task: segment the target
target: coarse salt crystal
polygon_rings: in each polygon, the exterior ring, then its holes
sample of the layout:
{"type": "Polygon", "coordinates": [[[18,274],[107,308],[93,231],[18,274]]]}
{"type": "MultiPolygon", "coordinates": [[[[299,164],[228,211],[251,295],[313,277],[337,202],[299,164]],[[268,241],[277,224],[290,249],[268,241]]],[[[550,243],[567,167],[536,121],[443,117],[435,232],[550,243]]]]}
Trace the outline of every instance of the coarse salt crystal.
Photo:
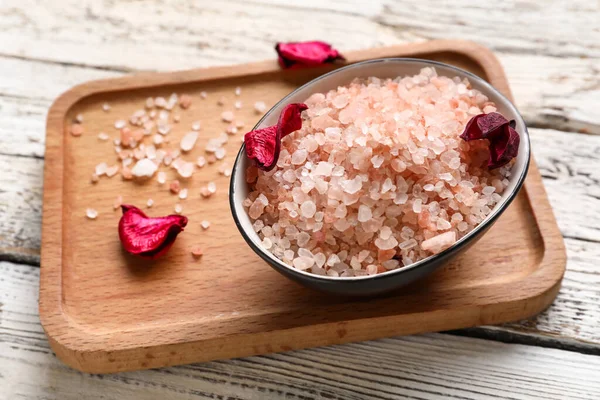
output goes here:
{"type": "Polygon", "coordinates": [[[157,180],[159,184],[164,184],[166,181],[166,173],[164,171],[160,171],[157,176],[157,180]]]}
{"type": "Polygon", "coordinates": [[[213,182],[209,182],[207,186],[208,191],[212,194],[216,193],[216,184],[213,182]]]}
{"type": "Polygon", "coordinates": [[[104,103],[102,107],[103,111],[106,112],[110,111],[111,108],[109,104],[108,103],[104,103]]]}
{"type": "Polygon", "coordinates": [[[144,158],[137,162],[131,170],[132,176],[139,178],[148,178],[152,177],[158,168],[156,164],[151,160],[144,158]]]}
{"type": "Polygon", "coordinates": [[[107,163],[103,162],[95,166],[95,174],[99,177],[105,174],[108,167],[107,163]]]}
{"type": "Polygon", "coordinates": [[[91,208],[87,208],[86,211],[86,216],[88,219],[92,219],[92,220],[97,218],[98,214],[98,213],[95,209],[91,208]]]}
{"type": "Polygon", "coordinates": [[[198,132],[196,131],[191,131],[184,135],[185,136],[181,139],[180,146],[181,150],[185,152],[192,150],[195,145],[196,141],[198,137],[198,132]]]}
{"type": "Polygon", "coordinates": [[[153,199],[148,199],[146,204],[148,208],[151,208],[154,204],[154,203],[153,199]]]}
{"type": "Polygon", "coordinates": [[[234,119],[234,115],[232,111],[224,111],[221,115],[221,119],[225,122],[232,122],[234,119]]]}
{"type": "Polygon", "coordinates": [[[200,168],[201,168],[206,164],[206,160],[205,157],[201,156],[200,155],[197,159],[197,161],[196,165],[200,168]]]}
{"type": "Polygon", "coordinates": [[[193,175],[194,169],[194,163],[181,160],[176,166],[176,170],[179,176],[183,178],[189,178],[193,175]]]}
{"type": "Polygon", "coordinates": [[[195,131],[199,131],[201,128],[201,123],[200,121],[196,121],[192,123],[191,128],[191,129],[195,131]]]}
{"type": "Polygon", "coordinates": [[[210,222],[206,220],[203,220],[200,225],[201,225],[202,228],[206,230],[207,229],[210,227],[210,222]]]}
{"type": "Polygon", "coordinates": [[[262,101],[256,101],[254,105],[254,109],[256,113],[261,114],[265,112],[267,108],[266,104],[262,101]]]}
{"type": "Polygon", "coordinates": [[[180,204],[176,204],[174,207],[174,212],[177,214],[181,214],[183,210],[183,208],[180,204]]]}
{"type": "Polygon", "coordinates": [[[117,120],[116,122],[115,120],[114,127],[117,129],[121,129],[127,126],[125,125],[127,124],[125,120],[117,120]]]}
{"type": "Polygon", "coordinates": [[[115,166],[107,167],[105,173],[109,178],[117,174],[119,170],[119,166],[117,165],[113,165],[115,166]]]}
{"type": "Polygon", "coordinates": [[[239,110],[240,109],[242,108],[242,101],[239,100],[234,103],[234,107],[239,110]]]}
{"type": "Polygon", "coordinates": [[[81,136],[84,132],[84,130],[80,123],[73,123],[70,128],[70,132],[72,136],[77,137],[81,136]]]}
{"type": "Polygon", "coordinates": [[[116,210],[121,207],[123,199],[121,195],[117,196],[113,204],[113,210],[116,210]]]}
{"type": "Polygon", "coordinates": [[[179,191],[178,196],[181,199],[186,199],[188,195],[188,189],[186,188],[184,188],[179,191]]]}
{"type": "Polygon", "coordinates": [[[226,152],[225,148],[220,147],[214,152],[214,156],[219,160],[223,159],[225,156],[226,152]]]}
{"type": "Polygon", "coordinates": [[[195,246],[191,248],[191,253],[194,258],[198,258],[202,256],[203,255],[203,251],[201,247],[199,246],[195,246]]]}

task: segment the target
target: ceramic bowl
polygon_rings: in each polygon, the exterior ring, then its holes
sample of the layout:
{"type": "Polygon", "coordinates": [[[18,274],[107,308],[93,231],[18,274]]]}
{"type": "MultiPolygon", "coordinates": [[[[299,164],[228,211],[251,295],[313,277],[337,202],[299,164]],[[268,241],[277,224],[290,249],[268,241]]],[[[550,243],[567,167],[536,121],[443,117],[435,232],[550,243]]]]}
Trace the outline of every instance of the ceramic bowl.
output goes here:
{"type": "Polygon", "coordinates": [[[245,171],[250,164],[243,145],[238,154],[233,168],[229,194],[230,206],[236,225],[247,243],[260,257],[281,274],[305,286],[336,295],[365,296],[380,294],[397,289],[429,274],[471,246],[492,226],[513,200],[522,186],[528,170],[530,155],[530,140],[525,123],[514,105],[497,90],[484,80],[469,72],[446,64],[427,60],[400,58],[386,58],[366,61],[343,67],[312,80],[286,96],[264,115],[253,129],[257,129],[276,124],[280,112],[289,103],[304,102],[311,94],[319,92],[323,93],[341,86],[349,84],[354,78],[365,78],[373,76],[381,78],[394,78],[399,76],[416,75],[423,67],[434,67],[440,76],[467,78],[474,89],[479,90],[495,103],[499,112],[507,118],[516,120],[516,129],[520,136],[519,152],[511,173],[509,186],[505,189],[502,198],[483,222],[449,248],[439,253],[405,267],[370,276],[352,277],[333,277],[316,275],[288,266],[263,247],[260,239],[253,229],[251,220],[242,204],[249,191],[245,178],[245,171]]]}

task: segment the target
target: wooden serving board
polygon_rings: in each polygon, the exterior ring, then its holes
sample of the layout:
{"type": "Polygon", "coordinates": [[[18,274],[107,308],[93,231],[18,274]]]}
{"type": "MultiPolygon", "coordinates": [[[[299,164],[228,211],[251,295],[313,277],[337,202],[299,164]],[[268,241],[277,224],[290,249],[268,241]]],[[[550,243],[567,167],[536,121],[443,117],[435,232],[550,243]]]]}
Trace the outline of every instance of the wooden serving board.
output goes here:
{"type": "MultiPolygon", "coordinates": [[[[66,364],[83,371],[102,373],[141,369],[274,352],[392,336],[496,324],[532,316],[547,307],[556,296],[565,267],[565,248],[533,159],[524,189],[492,229],[469,251],[428,278],[388,296],[370,299],[337,298],[307,290],[278,274],[252,252],[234,226],[227,199],[228,178],[217,173],[217,164],[198,169],[184,186],[190,188],[187,200],[180,200],[154,179],[144,185],[123,181],[117,176],[92,185],[89,176],[99,162],[117,163],[112,144],[96,139],[101,130],[117,138],[114,120],[131,115],[150,96],[168,96],[172,92],[192,94],[194,101],[169,136],[177,142],[195,120],[202,120],[201,138],[187,159],[194,160],[202,153],[207,140],[220,134],[226,126],[219,118],[223,110],[233,110],[233,101],[240,99],[244,106],[236,114],[250,129],[259,118],[252,109],[254,101],[263,100],[270,106],[298,86],[338,66],[282,72],[273,60],[249,65],[141,75],[87,83],[74,88],[59,97],[49,111],[47,127],[40,290],[40,318],[54,351],[66,364]],[[191,222],[165,258],[152,263],[130,257],[122,251],[116,230],[121,212],[111,208],[117,194],[127,203],[142,205],[151,197],[156,205],[147,211],[152,215],[170,214],[178,201],[191,222]],[[67,133],[72,119],[81,112],[86,133],[78,138],[67,133]],[[216,181],[218,192],[209,199],[201,199],[199,189],[209,181],[216,181]],[[196,261],[189,252],[193,245],[202,245],[206,255],[196,261]],[[97,220],[87,220],[84,212],[89,206],[99,211],[97,220]],[[205,232],[199,223],[206,218],[213,225],[205,232]],[[227,101],[223,108],[216,103],[222,95],[227,101]],[[101,110],[105,101],[112,107],[108,113],[101,110]],[[234,87],[241,86],[241,96],[235,97],[234,87]],[[200,91],[208,92],[208,99],[200,100],[200,91]]],[[[349,63],[379,57],[415,57],[450,63],[484,77],[507,96],[511,94],[502,68],[491,51],[473,43],[453,41],[430,42],[346,53],[349,63]]],[[[231,165],[240,144],[241,133],[229,139],[226,159],[231,165]]]]}

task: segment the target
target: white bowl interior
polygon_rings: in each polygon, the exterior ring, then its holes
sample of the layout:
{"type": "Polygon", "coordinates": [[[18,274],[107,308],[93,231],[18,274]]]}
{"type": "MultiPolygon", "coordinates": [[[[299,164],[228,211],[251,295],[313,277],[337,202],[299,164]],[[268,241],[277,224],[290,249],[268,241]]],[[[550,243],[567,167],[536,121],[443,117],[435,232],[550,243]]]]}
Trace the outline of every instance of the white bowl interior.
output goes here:
{"type": "MultiPolygon", "coordinates": [[[[287,104],[303,102],[311,95],[319,92],[324,93],[335,88],[349,84],[354,78],[366,78],[370,77],[387,78],[393,78],[414,75],[418,74],[421,69],[427,67],[434,67],[440,76],[468,78],[473,88],[480,91],[496,104],[498,111],[508,119],[516,121],[516,130],[520,135],[520,142],[518,155],[509,178],[509,185],[503,194],[501,200],[481,224],[458,241],[455,245],[467,240],[502,208],[516,189],[522,175],[526,173],[530,152],[529,136],[526,127],[522,118],[512,103],[489,84],[482,79],[465,71],[443,64],[431,61],[412,59],[378,59],[355,64],[336,70],[320,77],[306,84],[287,96],[267,112],[255,128],[256,129],[276,124],[281,111],[287,104]]],[[[342,278],[338,277],[318,276],[286,265],[269,251],[263,248],[259,237],[252,227],[252,223],[242,204],[249,192],[244,173],[249,165],[249,161],[244,155],[238,159],[234,168],[232,177],[234,185],[233,190],[233,211],[236,215],[240,224],[252,242],[277,263],[297,272],[324,279],[367,279],[372,276],[342,278]]],[[[410,268],[425,262],[427,258],[404,268],[410,268]]],[[[403,268],[382,273],[387,275],[403,268]]]]}

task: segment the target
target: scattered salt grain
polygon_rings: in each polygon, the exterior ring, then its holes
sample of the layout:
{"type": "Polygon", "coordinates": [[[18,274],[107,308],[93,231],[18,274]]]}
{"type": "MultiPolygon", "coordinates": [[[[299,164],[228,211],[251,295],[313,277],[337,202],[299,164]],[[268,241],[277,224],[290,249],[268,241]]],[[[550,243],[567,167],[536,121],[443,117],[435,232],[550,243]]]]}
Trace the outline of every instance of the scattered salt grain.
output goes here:
{"type": "Polygon", "coordinates": [[[205,230],[209,228],[210,226],[210,222],[206,220],[202,220],[200,224],[203,229],[205,230]]]}
{"type": "Polygon", "coordinates": [[[194,169],[194,163],[192,162],[186,162],[182,160],[181,161],[181,162],[177,164],[176,169],[177,172],[180,177],[185,178],[189,178],[193,175],[194,169]]]}
{"type": "Polygon", "coordinates": [[[169,189],[171,193],[175,194],[179,193],[181,187],[180,186],[180,182],[177,180],[175,180],[171,182],[169,186],[169,189]]]}
{"type": "Polygon", "coordinates": [[[191,129],[194,131],[199,131],[201,127],[201,122],[199,121],[194,121],[191,126],[191,129]]]}
{"type": "Polygon", "coordinates": [[[113,165],[115,166],[107,167],[105,173],[109,178],[117,174],[119,170],[119,166],[117,165],[113,165]]]}
{"type": "Polygon", "coordinates": [[[206,166],[206,161],[205,157],[201,156],[200,155],[197,159],[196,165],[200,168],[204,167],[205,164],[206,166]]]}
{"type": "Polygon", "coordinates": [[[239,110],[240,109],[242,108],[242,102],[239,100],[234,103],[234,107],[239,110]]]}
{"type": "Polygon", "coordinates": [[[235,94],[236,96],[240,96],[241,94],[241,87],[236,87],[235,90],[235,94]]]}
{"type": "Polygon", "coordinates": [[[77,114],[75,117],[75,121],[80,124],[84,121],[84,117],[83,114],[77,114]]]}
{"type": "Polygon", "coordinates": [[[153,136],[153,142],[156,146],[160,146],[164,141],[163,137],[162,136],[157,134],[153,136]]]}
{"type": "Polygon", "coordinates": [[[124,120],[116,120],[114,124],[115,129],[119,129],[119,130],[125,127],[126,127],[127,122],[124,120]]]}
{"type": "Polygon", "coordinates": [[[208,96],[206,91],[202,91],[200,92],[200,96],[202,99],[206,99],[207,97],[208,96]]]}
{"type": "Polygon", "coordinates": [[[226,152],[225,148],[221,148],[223,147],[219,148],[214,152],[214,156],[215,156],[217,160],[220,160],[224,158],[226,153],[226,152]]]}
{"type": "Polygon", "coordinates": [[[84,129],[81,124],[77,123],[75,123],[71,125],[70,130],[71,135],[75,137],[79,137],[80,136],[84,133],[84,129]]]}
{"type": "Polygon", "coordinates": [[[106,112],[110,111],[111,108],[109,104],[108,103],[104,103],[102,107],[103,111],[106,112]]]}
{"type": "Polygon", "coordinates": [[[153,199],[148,199],[146,204],[148,208],[151,208],[154,204],[154,203],[153,199]]]}
{"type": "Polygon", "coordinates": [[[194,258],[199,258],[203,255],[203,251],[201,247],[199,246],[195,246],[191,248],[191,253],[194,258]]]}
{"type": "Polygon", "coordinates": [[[108,167],[107,163],[103,162],[95,166],[95,174],[99,177],[105,174],[108,167]]]}
{"type": "Polygon", "coordinates": [[[186,188],[184,188],[180,190],[178,195],[180,199],[186,199],[188,195],[188,189],[186,188]]]}
{"type": "Polygon", "coordinates": [[[174,212],[177,214],[181,214],[183,210],[183,208],[180,204],[176,204],[174,207],[174,212]]]}
{"type": "Polygon", "coordinates": [[[216,193],[216,184],[213,182],[209,182],[207,186],[208,191],[212,194],[216,193]]]}
{"type": "Polygon", "coordinates": [[[156,97],[154,100],[154,106],[158,108],[162,108],[166,107],[167,103],[164,97],[156,97]]]}
{"type": "Polygon", "coordinates": [[[97,137],[98,137],[99,140],[103,141],[107,141],[110,137],[106,133],[102,132],[100,132],[97,137]]]}
{"type": "Polygon", "coordinates": [[[254,109],[257,114],[261,114],[265,112],[267,108],[265,102],[261,101],[257,101],[254,105],[254,109]]]}
{"type": "Polygon", "coordinates": [[[98,213],[95,209],[89,208],[87,208],[86,211],[86,217],[89,219],[93,220],[97,218],[98,214],[98,213]]]}
{"type": "Polygon", "coordinates": [[[131,170],[132,176],[139,178],[148,178],[152,177],[158,168],[156,164],[152,161],[148,159],[144,158],[137,162],[131,170]]]}
{"type": "Polygon", "coordinates": [[[113,204],[113,210],[116,210],[121,207],[123,199],[121,195],[117,196],[113,204]]]}
{"type": "Polygon", "coordinates": [[[157,179],[158,183],[162,185],[163,184],[166,182],[166,173],[164,171],[160,171],[157,175],[157,179]]]}
{"type": "Polygon", "coordinates": [[[185,134],[180,143],[180,147],[182,151],[186,152],[192,150],[195,145],[196,142],[198,137],[198,132],[196,131],[191,131],[186,134],[185,134]]]}
{"type": "Polygon", "coordinates": [[[232,111],[224,111],[221,115],[221,119],[225,122],[232,122],[234,119],[234,115],[232,111]]]}
{"type": "Polygon", "coordinates": [[[192,97],[186,94],[182,94],[180,98],[179,99],[179,104],[182,109],[187,109],[191,106],[192,102],[192,97]]]}

